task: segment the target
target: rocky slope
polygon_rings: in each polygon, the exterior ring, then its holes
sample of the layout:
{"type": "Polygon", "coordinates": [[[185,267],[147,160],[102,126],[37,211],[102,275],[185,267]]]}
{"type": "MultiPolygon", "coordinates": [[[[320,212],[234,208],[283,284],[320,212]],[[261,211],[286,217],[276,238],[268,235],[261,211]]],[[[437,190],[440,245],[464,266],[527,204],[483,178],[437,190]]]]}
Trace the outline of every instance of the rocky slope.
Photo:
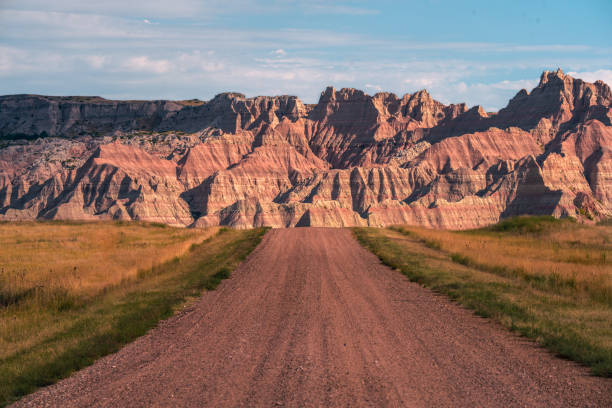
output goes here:
{"type": "Polygon", "coordinates": [[[521,214],[548,214],[573,217],[588,222],[612,216],[612,92],[604,82],[587,83],[558,71],[543,73],[539,85],[530,92],[522,90],[498,113],[487,113],[479,106],[469,109],[465,104],[443,105],[424,91],[399,97],[390,93],[366,94],[356,89],[325,89],[317,105],[306,105],[293,96],[247,98],[237,93],[221,94],[209,101],[111,101],[96,97],[54,97],[31,95],[0,96],[0,219],[135,219],[179,225],[286,226],[384,225],[406,223],[453,229],[472,228],[496,222],[501,218],[521,214]]]}

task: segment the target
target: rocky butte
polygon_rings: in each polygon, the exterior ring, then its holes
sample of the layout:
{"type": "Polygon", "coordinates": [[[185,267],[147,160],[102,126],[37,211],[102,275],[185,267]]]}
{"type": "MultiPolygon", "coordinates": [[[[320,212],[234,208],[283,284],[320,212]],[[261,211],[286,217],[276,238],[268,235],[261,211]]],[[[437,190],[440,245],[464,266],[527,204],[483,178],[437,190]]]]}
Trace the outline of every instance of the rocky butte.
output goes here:
{"type": "Polygon", "coordinates": [[[539,83],[532,91],[522,90],[498,113],[487,113],[479,106],[469,109],[465,104],[445,105],[433,99],[425,90],[399,97],[388,92],[370,96],[358,90],[326,88],[316,105],[306,105],[293,96],[247,98],[237,93],[223,93],[208,101],[112,101],[97,97],[57,97],[33,95],[0,96],[0,220],[59,219],[131,219],[185,226],[227,225],[240,228],[259,226],[380,226],[404,223],[440,228],[463,229],[488,225],[506,217],[523,214],[549,214],[557,217],[570,216],[589,222],[612,216],[612,92],[604,82],[587,83],[558,71],[543,73],[539,83]]]}

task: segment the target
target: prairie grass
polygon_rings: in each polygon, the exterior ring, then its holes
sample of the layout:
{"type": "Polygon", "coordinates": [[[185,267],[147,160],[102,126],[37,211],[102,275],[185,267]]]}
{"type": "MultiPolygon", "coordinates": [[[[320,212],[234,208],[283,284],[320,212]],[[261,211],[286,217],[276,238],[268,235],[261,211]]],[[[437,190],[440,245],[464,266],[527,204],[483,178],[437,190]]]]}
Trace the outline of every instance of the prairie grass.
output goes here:
{"type": "Polygon", "coordinates": [[[437,248],[448,253],[455,262],[504,276],[515,277],[522,279],[537,287],[557,293],[590,298],[595,301],[612,306],[612,226],[579,224],[569,219],[558,220],[551,217],[517,217],[488,228],[466,231],[431,230],[413,227],[393,227],[398,231],[415,236],[428,246],[437,248]]]}
{"type": "Polygon", "coordinates": [[[594,374],[608,377],[612,376],[612,310],[609,293],[612,270],[609,262],[610,242],[610,226],[584,226],[568,221],[536,220],[527,221],[536,224],[526,228],[522,220],[509,222],[515,225],[500,225],[485,229],[460,232],[429,230],[412,227],[395,227],[386,229],[356,228],[354,232],[359,242],[378,256],[382,262],[402,272],[411,279],[446,295],[483,316],[493,318],[510,329],[535,340],[557,354],[589,366],[594,374]]]}
{"type": "Polygon", "coordinates": [[[173,228],[148,224],[102,223],[44,223],[12,224],[0,224],[0,257],[4,270],[0,290],[4,303],[0,305],[0,407],[5,405],[41,386],[48,385],[91,363],[100,357],[116,351],[124,344],[143,334],[160,320],[169,316],[188,300],[197,298],[202,290],[213,290],[260,241],[266,229],[242,231],[215,228],[205,230],[173,228]]]}
{"type": "Polygon", "coordinates": [[[160,224],[113,222],[54,222],[0,223],[0,307],[26,302],[40,304],[43,308],[53,303],[60,308],[80,299],[85,299],[136,277],[138,269],[148,269],[186,252],[191,245],[201,242],[215,233],[216,229],[195,229],[173,228],[160,224]]]}

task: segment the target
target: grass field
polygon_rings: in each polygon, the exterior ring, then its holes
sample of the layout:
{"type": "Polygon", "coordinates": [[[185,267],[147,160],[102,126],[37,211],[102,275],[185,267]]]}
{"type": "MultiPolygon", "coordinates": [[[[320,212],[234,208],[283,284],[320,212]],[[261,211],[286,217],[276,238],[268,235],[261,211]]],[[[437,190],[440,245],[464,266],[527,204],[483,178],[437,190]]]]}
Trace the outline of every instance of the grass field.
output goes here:
{"type": "Polygon", "coordinates": [[[214,234],[216,229],[203,230],[171,228],[160,225],[107,223],[29,222],[25,223],[0,223],[0,305],[7,306],[17,303],[32,306],[37,302],[45,309],[49,302],[68,303],[92,296],[135,277],[140,269],[147,269],[184,253],[192,244],[200,242],[214,234]]]}
{"type": "Polygon", "coordinates": [[[182,229],[148,224],[126,223],[71,223],[46,222],[42,223],[0,223],[0,362],[0,407],[42,386],[48,385],[91,363],[100,357],[118,350],[122,345],[143,334],[160,320],[168,317],[189,299],[197,298],[202,290],[215,288],[261,240],[266,229],[242,231],[223,229],[182,229]]]}
{"type": "Polygon", "coordinates": [[[446,295],[484,316],[493,318],[512,330],[535,340],[555,353],[590,366],[594,374],[608,377],[612,376],[612,225],[586,226],[567,220],[557,220],[546,217],[520,217],[483,229],[458,232],[426,229],[404,226],[385,229],[355,228],[354,232],[359,241],[378,256],[385,264],[399,270],[411,279],[446,295]]]}

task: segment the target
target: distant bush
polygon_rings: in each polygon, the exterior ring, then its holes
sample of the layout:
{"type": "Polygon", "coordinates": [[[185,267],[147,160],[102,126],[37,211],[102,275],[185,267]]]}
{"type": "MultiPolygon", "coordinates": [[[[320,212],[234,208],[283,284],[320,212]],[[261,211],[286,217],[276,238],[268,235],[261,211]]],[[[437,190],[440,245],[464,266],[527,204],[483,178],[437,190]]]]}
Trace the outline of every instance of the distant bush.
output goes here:
{"type": "Polygon", "coordinates": [[[538,233],[543,231],[551,226],[560,224],[569,221],[569,219],[558,219],[552,216],[518,216],[503,220],[497,224],[486,228],[491,231],[500,232],[529,233],[538,233]]]}

